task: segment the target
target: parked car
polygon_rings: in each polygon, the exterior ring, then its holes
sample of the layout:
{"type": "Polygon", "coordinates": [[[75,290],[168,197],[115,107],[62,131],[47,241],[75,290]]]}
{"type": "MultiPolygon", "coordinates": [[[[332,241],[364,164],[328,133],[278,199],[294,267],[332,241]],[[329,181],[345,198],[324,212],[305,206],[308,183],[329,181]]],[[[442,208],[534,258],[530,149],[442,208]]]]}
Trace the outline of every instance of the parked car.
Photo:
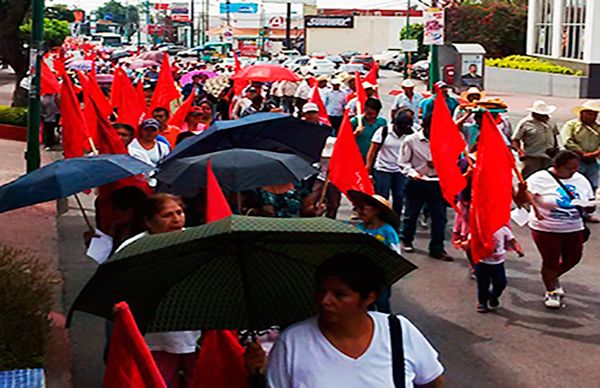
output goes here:
{"type": "Polygon", "coordinates": [[[340,65],[341,65],[345,63],[344,59],[339,55],[330,55],[326,57],[326,59],[334,63],[337,69],[340,65]]]}
{"type": "Polygon", "coordinates": [[[384,51],[373,55],[373,59],[380,63],[380,68],[385,69],[397,70],[403,62],[403,56],[402,52],[395,50],[386,50],[384,51]]]}
{"type": "Polygon", "coordinates": [[[308,56],[298,56],[300,57],[295,57],[285,62],[284,63],[283,65],[293,71],[299,71],[301,67],[306,65],[309,61],[311,58],[308,56]]]}
{"type": "Polygon", "coordinates": [[[365,70],[369,70],[374,66],[375,62],[375,61],[372,56],[368,55],[357,55],[353,56],[349,63],[354,64],[361,64],[367,69],[365,70]]]}
{"type": "Polygon", "coordinates": [[[429,76],[429,61],[427,60],[422,60],[414,63],[411,68],[411,77],[414,78],[422,80],[427,80],[429,76]]]}
{"type": "Polygon", "coordinates": [[[280,51],[280,54],[287,56],[289,58],[300,56],[302,54],[296,49],[285,49],[280,51]]]}
{"type": "Polygon", "coordinates": [[[324,75],[329,75],[334,73],[336,68],[335,63],[327,59],[323,59],[311,58],[306,65],[301,67],[299,71],[303,74],[307,74],[310,73],[317,76],[324,75]]]}
{"type": "Polygon", "coordinates": [[[341,55],[344,60],[348,63],[349,63],[352,58],[353,57],[359,53],[356,51],[346,51],[341,54],[341,55]]]}
{"type": "Polygon", "coordinates": [[[157,51],[166,52],[170,55],[175,55],[183,50],[186,50],[186,47],[173,44],[168,44],[163,46],[157,49],[159,50],[157,51]]]}
{"type": "Polygon", "coordinates": [[[348,74],[353,74],[358,71],[361,76],[362,76],[366,75],[367,71],[363,65],[359,64],[343,64],[339,66],[339,67],[336,71],[337,75],[338,74],[345,72],[350,73],[348,74]]]}

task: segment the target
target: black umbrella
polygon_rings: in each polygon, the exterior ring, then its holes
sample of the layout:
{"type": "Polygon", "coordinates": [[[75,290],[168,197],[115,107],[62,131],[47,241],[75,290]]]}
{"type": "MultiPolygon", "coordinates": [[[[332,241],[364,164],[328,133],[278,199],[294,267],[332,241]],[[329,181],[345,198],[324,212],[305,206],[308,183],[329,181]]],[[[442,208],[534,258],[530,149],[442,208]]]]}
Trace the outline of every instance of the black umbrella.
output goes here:
{"type": "Polygon", "coordinates": [[[297,155],[259,150],[245,149],[230,149],[197,156],[176,159],[161,168],[156,177],[161,183],[162,190],[166,187],[178,194],[186,196],[192,196],[196,194],[199,188],[206,186],[206,162],[210,159],[212,167],[221,187],[228,192],[240,192],[264,186],[289,183],[307,178],[318,172],[307,161],[297,155]]]}
{"type": "Polygon", "coordinates": [[[204,154],[234,148],[257,149],[278,152],[287,152],[296,154],[312,162],[320,161],[321,152],[327,138],[331,132],[331,128],[310,123],[285,114],[273,113],[257,113],[238,120],[218,121],[200,135],[188,138],[179,144],[174,149],[162,163],[165,165],[176,159],[204,154]]]}

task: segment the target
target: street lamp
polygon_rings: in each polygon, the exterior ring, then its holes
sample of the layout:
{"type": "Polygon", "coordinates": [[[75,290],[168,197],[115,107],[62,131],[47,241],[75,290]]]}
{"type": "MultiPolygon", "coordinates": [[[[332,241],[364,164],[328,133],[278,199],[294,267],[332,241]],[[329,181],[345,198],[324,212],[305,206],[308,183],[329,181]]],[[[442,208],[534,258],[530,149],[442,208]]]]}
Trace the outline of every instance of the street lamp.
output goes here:
{"type": "Polygon", "coordinates": [[[27,172],[30,172],[40,167],[40,152],[39,133],[41,109],[40,100],[41,68],[41,63],[43,51],[43,34],[44,22],[43,18],[44,10],[44,0],[32,0],[32,40],[30,50],[30,67],[32,80],[29,91],[28,110],[27,145],[25,155],[26,160],[27,172]]]}

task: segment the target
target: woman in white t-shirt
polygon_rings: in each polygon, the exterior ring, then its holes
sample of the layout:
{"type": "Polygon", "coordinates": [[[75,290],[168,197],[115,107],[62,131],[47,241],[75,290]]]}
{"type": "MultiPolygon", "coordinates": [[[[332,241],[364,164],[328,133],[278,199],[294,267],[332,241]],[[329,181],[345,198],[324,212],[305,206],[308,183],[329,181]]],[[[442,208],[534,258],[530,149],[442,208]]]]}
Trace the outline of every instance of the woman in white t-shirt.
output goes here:
{"type": "Polygon", "coordinates": [[[535,173],[528,178],[525,185],[520,186],[516,198],[517,203],[525,204],[533,200],[537,207],[538,215],[532,209],[529,222],[532,235],[543,261],[541,272],[546,291],[543,304],[548,308],[561,308],[561,298],[564,294],[564,290],[559,283],[559,277],[574,267],[582,258],[584,239],[584,225],[582,214],[595,208],[578,208],[574,205],[573,200],[588,201],[594,199],[594,194],[590,182],[581,174],[577,172],[579,168],[579,156],[572,151],[562,150],[555,156],[553,166],[546,170],[542,170],[535,173]]]}
{"type": "Polygon", "coordinates": [[[438,360],[438,354],[421,333],[404,317],[398,316],[401,326],[404,363],[397,366],[396,372],[404,371],[404,384],[395,386],[390,327],[387,315],[367,310],[375,301],[385,282],[385,276],[378,266],[368,258],[359,254],[349,253],[334,256],[323,263],[316,271],[317,292],[316,296],[319,315],[291,326],[281,334],[270,353],[267,375],[268,385],[272,388],[391,388],[398,386],[412,387],[416,385],[425,385],[429,387],[440,387],[444,385],[442,378],[444,368],[438,360]]]}
{"type": "Polygon", "coordinates": [[[371,145],[367,154],[366,163],[369,174],[373,176],[375,192],[388,200],[391,192],[393,209],[400,216],[402,213],[404,194],[404,189],[408,178],[402,174],[400,167],[397,163],[402,142],[405,137],[413,132],[413,120],[411,115],[404,111],[397,112],[397,114],[391,127],[381,127],[375,131],[371,140],[371,145]]]}

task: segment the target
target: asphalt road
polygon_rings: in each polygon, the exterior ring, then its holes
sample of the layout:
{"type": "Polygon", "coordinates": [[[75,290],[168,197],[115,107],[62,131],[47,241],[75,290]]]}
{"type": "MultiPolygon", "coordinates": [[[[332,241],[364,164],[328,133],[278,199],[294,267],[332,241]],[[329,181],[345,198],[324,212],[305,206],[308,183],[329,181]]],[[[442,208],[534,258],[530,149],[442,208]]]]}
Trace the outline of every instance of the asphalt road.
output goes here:
{"type": "MultiPolygon", "coordinates": [[[[475,282],[468,277],[466,260],[461,253],[447,247],[457,260],[451,263],[441,262],[428,258],[425,249],[427,245],[427,229],[420,229],[415,244],[417,251],[405,256],[420,267],[393,286],[392,306],[395,312],[405,315],[419,327],[439,352],[446,370],[445,377],[449,387],[591,387],[600,385],[600,324],[600,283],[600,266],[597,253],[600,248],[600,227],[592,226],[592,238],[586,245],[583,262],[564,277],[563,284],[568,296],[564,299],[567,307],[554,311],[546,310],[541,302],[544,290],[539,274],[540,260],[527,229],[514,226],[514,232],[526,251],[525,258],[510,257],[506,263],[509,285],[501,300],[503,306],[493,314],[478,314],[475,310],[475,282]]],[[[103,320],[78,312],[70,330],[74,387],[100,387],[102,368],[103,320]]],[[[64,295],[65,307],[69,307],[77,293],[94,271],[95,264],[84,256],[81,235],[86,226],[77,211],[72,210],[58,218],[61,266],[65,283],[64,295]]],[[[399,80],[397,74],[382,71],[381,94],[386,110],[393,100],[387,93],[399,80]]],[[[341,218],[348,217],[349,208],[346,202],[341,212],[341,218]]]]}

